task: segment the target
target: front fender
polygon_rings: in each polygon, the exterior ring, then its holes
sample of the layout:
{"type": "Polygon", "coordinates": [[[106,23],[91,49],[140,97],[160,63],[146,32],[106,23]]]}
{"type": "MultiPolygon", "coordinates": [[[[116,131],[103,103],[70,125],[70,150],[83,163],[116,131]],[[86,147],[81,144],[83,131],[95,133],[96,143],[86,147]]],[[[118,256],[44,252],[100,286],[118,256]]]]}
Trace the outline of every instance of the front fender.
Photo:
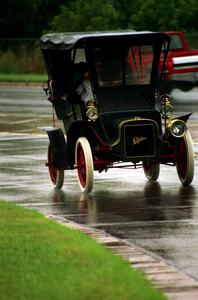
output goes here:
{"type": "Polygon", "coordinates": [[[75,149],[76,143],[79,137],[86,137],[90,144],[90,145],[92,149],[95,145],[99,145],[106,146],[106,144],[101,138],[97,132],[96,128],[95,127],[95,122],[85,121],[81,120],[83,121],[77,121],[73,122],[71,126],[69,128],[67,135],[67,150],[69,161],[69,163],[71,166],[75,164],[75,149]]]}
{"type": "Polygon", "coordinates": [[[189,118],[192,114],[193,113],[190,113],[179,117],[173,118],[173,120],[178,119],[184,121],[186,124],[189,118]]]}
{"type": "Polygon", "coordinates": [[[51,129],[46,131],[48,135],[52,151],[52,159],[53,167],[57,169],[67,169],[68,167],[68,166],[67,147],[64,135],[61,129],[57,128],[53,128],[51,129]]]}

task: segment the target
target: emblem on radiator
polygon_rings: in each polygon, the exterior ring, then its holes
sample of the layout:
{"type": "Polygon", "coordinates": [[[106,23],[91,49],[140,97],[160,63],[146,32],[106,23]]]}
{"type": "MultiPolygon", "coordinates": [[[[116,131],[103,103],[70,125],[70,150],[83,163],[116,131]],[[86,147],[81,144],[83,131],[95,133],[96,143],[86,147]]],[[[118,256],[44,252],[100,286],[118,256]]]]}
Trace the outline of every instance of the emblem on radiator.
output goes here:
{"type": "Polygon", "coordinates": [[[133,137],[132,144],[132,145],[136,145],[141,143],[142,141],[147,140],[147,137],[139,136],[141,137],[135,136],[137,137],[133,137]]]}

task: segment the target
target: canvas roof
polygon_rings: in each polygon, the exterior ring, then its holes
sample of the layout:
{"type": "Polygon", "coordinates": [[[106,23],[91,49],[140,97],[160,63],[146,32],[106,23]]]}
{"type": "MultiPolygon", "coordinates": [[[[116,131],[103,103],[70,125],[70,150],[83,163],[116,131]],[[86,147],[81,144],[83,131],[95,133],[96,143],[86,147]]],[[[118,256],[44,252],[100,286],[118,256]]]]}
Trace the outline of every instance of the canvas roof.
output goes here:
{"type": "Polygon", "coordinates": [[[43,35],[40,40],[42,49],[52,49],[63,50],[75,48],[80,47],[86,47],[87,44],[93,44],[91,45],[97,44],[116,43],[138,43],[136,44],[150,42],[165,41],[163,40],[169,41],[169,36],[164,33],[157,32],[141,31],[136,31],[128,30],[126,31],[119,31],[97,32],[83,32],[85,33],[77,32],[53,33],[43,35]]]}

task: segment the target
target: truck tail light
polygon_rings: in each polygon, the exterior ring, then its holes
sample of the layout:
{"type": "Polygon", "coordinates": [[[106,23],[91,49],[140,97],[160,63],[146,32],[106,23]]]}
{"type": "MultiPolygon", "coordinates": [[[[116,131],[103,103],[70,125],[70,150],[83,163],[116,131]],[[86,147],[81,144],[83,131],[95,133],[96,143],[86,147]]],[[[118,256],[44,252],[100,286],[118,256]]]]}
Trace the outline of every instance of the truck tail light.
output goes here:
{"type": "Polygon", "coordinates": [[[172,72],[173,66],[173,60],[169,58],[167,61],[166,66],[166,73],[168,74],[172,72]]]}

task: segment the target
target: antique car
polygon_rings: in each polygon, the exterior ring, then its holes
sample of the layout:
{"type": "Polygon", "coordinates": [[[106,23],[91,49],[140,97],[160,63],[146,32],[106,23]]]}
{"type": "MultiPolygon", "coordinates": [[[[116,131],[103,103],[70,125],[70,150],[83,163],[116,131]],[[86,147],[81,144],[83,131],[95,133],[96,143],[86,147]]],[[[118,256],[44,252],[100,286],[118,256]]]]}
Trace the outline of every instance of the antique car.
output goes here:
{"type": "Polygon", "coordinates": [[[48,159],[47,164],[51,180],[55,188],[62,189],[65,170],[77,170],[77,177],[81,191],[85,193],[92,192],[94,177],[94,171],[102,172],[112,168],[143,168],[146,178],[150,181],[157,181],[160,171],[160,164],[175,166],[180,180],[183,185],[188,185],[192,182],[194,174],[194,157],[192,139],[186,123],[191,114],[187,114],[176,118],[172,118],[173,108],[169,94],[160,94],[160,80],[165,69],[165,63],[171,38],[167,34],[155,32],[118,31],[114,32],[72,33],[54,33],[42,36],[40,42],[46,65],[49,79],[44,89],[57,117],[65,129],[56,128],[54,121],[52,126],[44,128],[49,136],[48,159]],[[86,62],[94,98],[94,104],[87,107],[80,97],[76,92],[76,66],[82,62],[86,62]],[[163,48],[164,67],[159,77],[160,55],[163,48]]]}

